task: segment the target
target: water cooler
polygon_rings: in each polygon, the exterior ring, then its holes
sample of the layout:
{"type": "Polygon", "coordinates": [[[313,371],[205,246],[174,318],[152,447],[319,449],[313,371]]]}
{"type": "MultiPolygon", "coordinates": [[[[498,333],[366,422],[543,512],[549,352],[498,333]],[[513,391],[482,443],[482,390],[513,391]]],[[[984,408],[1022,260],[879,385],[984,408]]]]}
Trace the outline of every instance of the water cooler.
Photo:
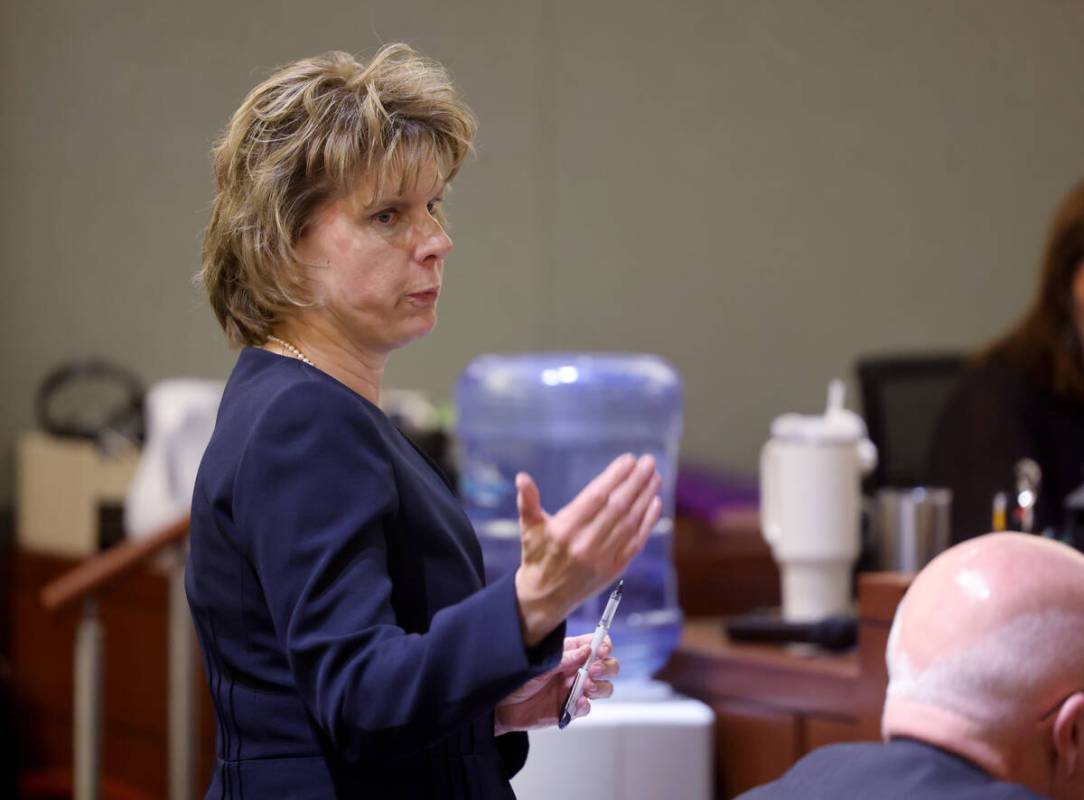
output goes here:
{"type": "MultiPolygon", "coordinates": [[[[662,359],[651,355],[566,353],[481,356],[470,363],[458,381],[456,396],[461,495],[481,543],[490,580],[517,568],[521,554],[514,477],[519,470],[530,473],[538,485],[544,508],[552,513],[566,504],[615,457],[625,452],[654,454],[662,480],[662,514],[644,549],[626,568],[623,600],[610,632],[622,668],[613,699],[596,702],[590,715],[564,729],[533,732],[531,757],[515,785],[521,800],[556,796],[563,781],[587,796],[634,798],[708,798],[710,781],[692,777],[711,772],[712,712],[702,703],[672,694],[668,687],[649,680],[678,644],[682,619],[671,553],[676,466],[682,423],[682,384],[675,370],[662,359]],[[691,777],[683,783],[660,784],[672,768],[691,777]]],[[[577,608],[567,621],[569,635],[593,631],[604,605],[608,589],[577,608]]]]}

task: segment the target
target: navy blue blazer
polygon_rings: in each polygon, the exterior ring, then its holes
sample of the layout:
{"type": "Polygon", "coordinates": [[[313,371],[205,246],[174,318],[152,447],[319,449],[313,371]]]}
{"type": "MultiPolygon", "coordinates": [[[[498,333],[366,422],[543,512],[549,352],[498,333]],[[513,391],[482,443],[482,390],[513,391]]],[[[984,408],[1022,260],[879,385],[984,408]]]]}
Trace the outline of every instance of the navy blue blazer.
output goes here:
{"type": "Polygon", "coordinates": [[[559,662],[564,625],[530,651],[522,641],[512,575],[485,586],[480,544],[444,477],[376,407],[322,371],[255,347],[242,350],[222,397],[215,430],[200,467],[193,500],[186,589],[204,659],[218,724],[217,764],[207,798],[513,798],[508,779],[526,759],[526,735],[493,736],[493,708],[507,693],[559,662]]]}
{"type": "Polygon", "coordinates": [[[1040,796],[1020,785],[999,781],[969,761],[940,749],[916,740],[901,738],[885,743],[839,744],[820,748],[805,756],[780,779],[741,795],[739,800],[912,800],[1041,800],[1040,796]]]}

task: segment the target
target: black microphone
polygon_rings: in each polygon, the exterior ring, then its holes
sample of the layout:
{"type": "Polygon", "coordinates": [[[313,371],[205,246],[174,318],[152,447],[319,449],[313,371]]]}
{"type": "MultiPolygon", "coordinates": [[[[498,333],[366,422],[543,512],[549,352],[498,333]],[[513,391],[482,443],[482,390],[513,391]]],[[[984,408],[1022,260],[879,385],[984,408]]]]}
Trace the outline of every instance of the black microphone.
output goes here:
{"type": "Polygon", "coordinates": [[[780,643],[810,643],[835,651],[844,650],[853,647],[857,641],[857,621],[853,616],[837,615],[813,622],[787,622],[775,615],[755,613],[727,619],[725,623],[726,632],[733,641],[780,643]]]}

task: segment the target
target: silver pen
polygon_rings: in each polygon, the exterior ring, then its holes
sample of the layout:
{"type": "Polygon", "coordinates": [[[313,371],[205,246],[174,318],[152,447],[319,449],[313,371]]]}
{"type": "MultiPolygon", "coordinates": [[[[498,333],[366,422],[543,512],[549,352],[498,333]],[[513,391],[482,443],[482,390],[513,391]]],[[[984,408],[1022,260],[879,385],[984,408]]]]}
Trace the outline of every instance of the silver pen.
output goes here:
{"type": "Polygon", "coordinates": [[[559,719],[559,728],[564,729],[572,721],[578,701],[582,694],[590,666],[595,660],[598,649],[601,645],[610,627],[621,599],[622,594],[623,580],[621,580],[610,595],[591,642],[589,655],[585,663],[578,669],[573,683],[559,719]]]}

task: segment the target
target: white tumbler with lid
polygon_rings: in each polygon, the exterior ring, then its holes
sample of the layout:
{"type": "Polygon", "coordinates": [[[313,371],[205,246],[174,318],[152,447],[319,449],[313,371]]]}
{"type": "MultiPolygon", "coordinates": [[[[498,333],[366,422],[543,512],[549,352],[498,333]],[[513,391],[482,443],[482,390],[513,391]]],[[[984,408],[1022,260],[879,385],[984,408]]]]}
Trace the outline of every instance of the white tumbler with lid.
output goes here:
{"type": "Polygon", "coordinates": [[[877,454],[861,417],[843,407],[845,388],[841,380],[833,380],[829,387],[827,409],[823,415],[784,414],[773,421],[770,438],[761,450],[761,528],[779,566],[782,579],[783,619],[796,622],[814,621],[851,611],[851,569],[860,551],[861,479],[876,466],[877,454]]]}

